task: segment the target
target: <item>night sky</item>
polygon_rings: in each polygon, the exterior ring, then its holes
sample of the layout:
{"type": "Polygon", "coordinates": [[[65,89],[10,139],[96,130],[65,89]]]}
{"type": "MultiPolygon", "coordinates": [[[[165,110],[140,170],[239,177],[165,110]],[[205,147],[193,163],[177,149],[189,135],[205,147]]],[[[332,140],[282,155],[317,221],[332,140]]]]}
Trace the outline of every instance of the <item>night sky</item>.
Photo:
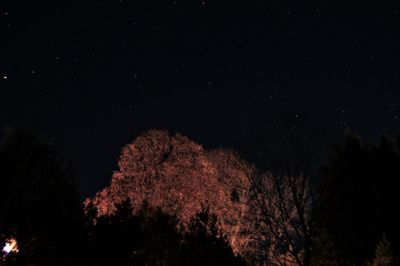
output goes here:
{"type": "Polygon", "coordinates": [[[45,137],[65,160],[71,160],[76,169],[82,196],[90,196],[109,183],[121,148],[141,133],[152,128],[181,133],[209,148],[235,145],[251,138],[263,123],[268,123],[267,115],[276,111],[276,106],[286,106],[294,111],[309,112],[321,120],[328,120],[335,130],[341,131],[349,127],[367,138],[376,139],[383,131],[400,132],[400,6],[386,1],[376,1],[370,7],[365,4],[334,6],[322,0],[311,4],[283,5],[281,1],[100,1],[0,1],[0,124],[27,127],[45,137]]]}

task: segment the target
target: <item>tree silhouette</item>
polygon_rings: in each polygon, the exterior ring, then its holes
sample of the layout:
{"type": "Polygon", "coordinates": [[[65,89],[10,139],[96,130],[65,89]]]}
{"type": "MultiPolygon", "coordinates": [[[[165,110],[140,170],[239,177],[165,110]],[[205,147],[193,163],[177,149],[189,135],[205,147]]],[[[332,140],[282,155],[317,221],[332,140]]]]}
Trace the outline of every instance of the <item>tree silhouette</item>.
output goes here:
{"type": "Polygon", "coordinates": [[[208,215],[208,211],[199,213],[191,222],[189,232],[185,233],[180,227],[175,216],[163,213],[160,208],[151,208],[145,203],[135,215],[129,199],[116,206],[117,211],[113,215],[96,217],[96,211],[93,205],[88,205],[86,210],[90,229],[90,254],[89,259],[90,265],[243,265],[243,261],[234,255],[232,249],[217,227],[217,217],[208,215]]]}
{"type": "Polygon", "coordinates": [[[382,239],[379,241],[375,250],[374,259],[370,262],[366,264],[369,266],[392,266],[397,265],[397,262],[393,255],[393,252],[391,247],[391,243],[387,240],[385,235],[383,235],[382,239]]]}
{"type": "Polygon", "coordinates": [[[114,192],[105,190],[108,201],[86,200],[84,216],[70,168],[63,166],[49,145],[31,132],[21,129],[7,128],[0,144],[0,243],[8,245],[0,258],[0,265],[234,265],[265,263],[271,265],[396,265],[400,246],[400,229],[398,225],[398,189],[400,182],[400,143],[385,134],[377,145],[366,142],[354,133],[348,132],[342,145],[332,145],[329,160],[320,172],[316,171],[314,160],[319,140],[316,133],[300,124],[289,126],[293,121],[287,121],[276,128],[277,138],[264,168],[255,167],[233,152],[216,151],[204,153],[201,147],[180,136],[168,140],[176,146],[164,147],[166,135],[157,131],[151,134],[161,135],[162,152],[149,152],[147,160],[156,160],[141,170],[141,146],[153,145],[148,135],[140,145],[125,148],[121,166],[129,176],[122,178],[118,172],[113,175],[114,192]],[[128,193],[134,184],[146,186],[145,194],[153,201],[149,204],[140,193],[128,193]],[[196,211],[187,207],[194,206],[199,209],[200,198],[218,205],[196,211]],[[215,187],[204,195],[197,195],[207,188],[199,187],[202,179],[210,182],[206,185],[215,187]],[[252,252],[245,261],[232,246],[252,252]],[[199,193],[192,191],[193,180],[183,178],[186,173],[197,178],[195,187],[199,193]],[[177,195],[182,197],[184,205],[177,203],[177,195]],[[157,208],[165,199],[169,204],[157,208]],[[220,193],[210,200],[211,192],[220,193]],[[165,182],[158,184],[159,174],[165,182]],[[247,241],[247,237],[254,237],[256,241],[247,241]],[[181,196],[183,190],[192,192],[181,196]],[[208,172],[214,177],[205,179],[208,172]],[[281,139],[281,148],[277,144],[277,139],[281,139]],[[181,183],[171,181],[172,176],[181,183]],[[150,184],[157,184],[157,190],[150,184]],[[217,212],[225,217],[217,217],[217,212]],[[107,212],[108,207],[115,211],[107,212]]]}
{"type": "Polygon", "coordinates": [[[77,257],[81,249],[82,225],[81,207],[70,170],[62,166],[49,146],[38,137],[29,131],[24,129],[6,128],[0,148],[0,232],[4,239],[13,238],[18,242],[19,251],[13,259],[18,263],[23,264],[48,265],[69,265],[77,257]]]}
{"type": "Polygon", "coordinates": [[[135,241],[139,234],[140,227],[137,219],[133,215],[129,202],[125,202],[118,206],[117,207],[117,212],[112,216],[107,216],[97,217],[97,209],[92,205],[88,205],[86,208],[88,229],[89,235],[88,261],[92,265],[130,265],[134,264],[133,253],[135,249],[135,241]]]}
{"type": "Polygon", "coordinates": [[[344,144],[333,146],[331,152],[328,166],[323,169],[322,173],[323,187],[322,200],[316,211],[316,230],[324,229],[336,248],[336,253],[341,264],[362,264],[373,255],[375,247],[383,234],[387,234],[388,240],[393,243],[394,252],[398,255],[399,245],[399,239],[398,214],[400,210],[398,203],[398,189],[400,174],[400,154],[396,142],[384,135],[377,146],[364,141],[354,133],[349,132],[346,136],[344,144]]]}
{"type": "Polygon", "coordinates": [[[141,226],[141,232],[140,245],[137,251],[137,256],[142,258],[146,265],[181,265],[181,252],[180,247],[183,236],[176,216],[163,213],[160,207],[153,208],[144,203],[138,214],[141,226]]]}
{"type": "Polygon", "coordinates": [[[310,265],[312,260],[312,242],[314,207],[318,200],[317,186],[318,166],[323,149],[323,144],[326,140],[326,133],[324,128],[316,126],[310,118],[301,114],[282,113],[277,115],[264,133],[266,137],[260,138],[258,162],[262,167],[246,164],[244,160],[238,161],[243,163],[240,168],[245,172],[250,184],[248,192],[250,198],[249,202],[252,222],[254,223],[258,245],[255,249],[259,261],[273,265],[310,265]]]}
{"type": "Polygon", "coordinates": [[[133,214],[133,210],[129,200],[125,200],[124,202],[116,206],[116,211],[113,215],[96,217],[96,211],[92,204],[87,207],[88,219],[90,230],[90,244],[91,254],[89,260],[96,265],[179,265],[180,255],[180,245],[182,237],[181,233],[178,229],[176,217],[164,213],[158,208],[151,208],[145,203],[136,214],[133,214]]]}
{"type": "Polygon", "coordinates": [[[244,265],[244,260],[239,256],[235,256],[229,243],[223,233],[218,227],[217,223],[218,219],[215,215],[209,213],[208,208],[204,208],[201,212],[197,213],[190,221],[189,226],[189,231],[185,237],[184,247],[185,265],[244,265]]]}

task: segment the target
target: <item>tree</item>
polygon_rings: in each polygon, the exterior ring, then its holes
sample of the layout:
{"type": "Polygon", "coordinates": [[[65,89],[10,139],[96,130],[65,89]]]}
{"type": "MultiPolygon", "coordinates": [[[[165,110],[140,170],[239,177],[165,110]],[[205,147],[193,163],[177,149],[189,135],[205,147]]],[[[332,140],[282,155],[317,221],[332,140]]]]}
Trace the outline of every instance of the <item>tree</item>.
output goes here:
{"type": "Polygon", "coordinates": [[[274,121],[265,133],[266,138],[262,139],[258,161],[263,167],[256,167],[244,163],[241,168],[246,172],[250,184],[248,192],[250,198],[249,202],[251,213],[251,218],[258,236],[258,260],[262,261],[268,265],[310,265],[312,260],[314,208],[318,201],[319,196],[316,188],[318,182],[317,178],[319,161],[321,157],[323,144],[327,135],[325,131],[313,123],[306,115],[296,114],[282,114],[276,116],[274,121]]]}
{"type": "Polygon", "coordinates": [[[313,233],[313,255],[311,265],[316,266],[336,266],[345,265],[345,262],[341,261],[340,260],[337,255],[337,249],[330,236],[324,229],[315,229],[313,233]]]}
{"type": "Polygon", "coordinates": [[[183,248],[185,260],[184,265],[244,265],[244,260],[239,256],[235,256],[229,243],[226,237],[218,227],[217,223],[218,219],[215,215],[209,213],[208,208],[204,208],[201,212],[197,213],[191,220],[189,224],[189,231],[185,236],[184,244],[183,248]]]}
{"type": "Polygon", "coordinates": [[[15,256],[18,263],[27,264],[50,265],[54,264],[63,265],[71,264],[78,255],[80,250],[82,223],[81,206],[70,169],[64,167],[56,157],[50,146],[30,131],[22,129],[6,128],[0,148],[0,232],[4,239],[15,239],[18,245],[19,251],[15,256]]]}
{"type": "Polygon", "coordinates": [[[87,199],[86,204],[92,202],[99,211],[99,215],[112,214],[115,210],[116,205],[129,198],[136,213],[145,201],[152,207],[160,207],[164,213],[173,214],[186,226],[194,215],[202,210],[203,204],[210,206],[210,212],[217,216],[220,228],[226,233],[235,252],[243,254],[247,252],[247,244],[251,236],[243,233],[247,228],[247,224],[242,223],[247,207],[244,203],[247,197],[241,193],[248,184],[247,179],[243,172],[235,166],[238,159],[234,152],[230,150],[217,150],[207,151],[200,145],[179,134],[171,136],[165,131],[150,130],[137,137],[132,143],[125,146],[122,150],[118,163],[118,170],[114,172],[110,185],[99,192],[91,199],[87,199]]]}
{"type": "Polygon", "coordinates": [[[89,229],[90,261],[96,265],[180,265],[180,245],[183,236],[179,230],[176,217],[164,213],[158,208],[152,208],[145,204],[135,214],[129,200],[126,200],[116,206],[116,210],[113,214],[98,217],[94,205],[88,205],[86,210],[88,219],[89,229]]]}
{"type": "Polygon", "coordinates": [[[387,240],[385,235],[384,234],[382,238],[378,243],[375,252],[373,260],[366,265],[370,266],[393,266],[398,264],[393,256],[393,253],[391,247],[391,243],[387,240]]]}
{"type": "Polygon", "coordinates": [[[311,234],[312,200],[309,183],[304,176],[293,177],[272,175],[267,174],[261,175],[250,173],[249,178],[251,181],[250,193],[252,198],[251,205],[253,217],[254,227],[258,234],[258,240],[259,260],[263,261],[268,265],[309,265],[311,262],[311,249],[312,243],[311,234]]]}
{"type": "Polygon", "coordinates": [[[141,226],[141,236],[139,241],[140,245],[136,252],[138,256],[142,258],[145,263],[144,265],[181,265],[182,258],[181,245],[183,237],[183,232],[179,221],[175,215],[170,215],[163,212],[161,208],[157,207],[152,207],[145,203],[144,203],[138,214],[141,226]]]}
{"type": "Polygon", "coordinates": [[[336,255],[342,265],[364,264],[366,260],[370,258],[375,248],[374,243],[378,242],[383,234],[387,234],[388,240],[393,243],[393,248],[396,255],[399,251],[399,240],[400,232],[397,214],[400,210],[398,203],[398,189],[400,173],[400,154],[396,142],[386,135],[382,136],[379,144],[371,144],[352,132],[347,132],[344,143],[339,145],[335,145],[331,148],[329,162],[322,170],[322,197],[315,214],[315,228],[319,230],[323,229],[329,236],[336,249],[336,255]]]}
{"type": "Polygon", "coordinates": [[[116,212],[108,216],[97,216],[95,207],[89,204],[86,209],[90,231],[90,251],[89,262],[95,265],[243,265],[241,258],[235,256],[229,244],[217,226],[217,217],[209,215],[208,210],[198,214],[191,220],[189,232],[184,232],[175,216],[163,213],[160,208],[153,208],[145,203],[135,214],[129,199],[116,206],[116,212]]]}
{"type": "Polygon", "coordinates": [[[135,239],[138,237],[140,228],[138,220],[133,215],[129,202],[125,202],[117,206],[117,210],[115,214],[111,216],[107,216],[97,217],[97,210],[92,204],[86,207],[88,234],[88,261],[93,265],[130,265],[134,264],[133,253],[135,249],[135,239]]]}

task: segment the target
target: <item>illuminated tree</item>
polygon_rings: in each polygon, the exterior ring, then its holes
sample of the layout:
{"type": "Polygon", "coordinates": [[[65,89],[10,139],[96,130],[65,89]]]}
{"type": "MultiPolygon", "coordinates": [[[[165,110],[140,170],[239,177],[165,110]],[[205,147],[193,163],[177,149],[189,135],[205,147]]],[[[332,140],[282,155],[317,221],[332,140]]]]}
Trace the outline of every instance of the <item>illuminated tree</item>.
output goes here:
{"type": "Polygon", "coordinates": [[[268,171],[260,171],[232,150],[221,150],[207,151],[201,146],[178,134],[170,137],[167,132],[151,130],[141,135],[131,144],[126,145],[123,149],[118,164],[119,168],[113,175],[110,186],[97,193],[95,197],[87,200],[86,204],[92,203],[99,211],[99,215],[106,215],[115,212],[115,205],[130,197],[134,211],[138,210],[143,202],[148,202],[150,206],[158,206],[167,214],[176,214],[186,230],[192,217],[201,211],[204,206],[209,206],[210,214],[218,216],[217,225],[226,235],[235,253],[241,254],[251,263],[265,262],[270,263],[309,265],[311,260],[311,250],[312,240],[311,233],[312,213],[315,197],[313,183],[314,171],[312,162],[318,139],[310,135],[298,137],[298,132],[302,130],[299,125],[296,129],[278,136],[282,137],[283,145],[279,151],[279,156],[271,156],[277,160],[271,163],[268,171]]]}
{"type": "Polygon", "coordinates": [[[190,220],[194,215],[202,210],[203,206],[209,206],[210,212],[218,217],[218,226],[227,234],[229,241],[235,252],[244,252],[251,238],[247,229],[248,225],[243,218],[246,214],[248,207],[245,203],[247,196],[245,192],[249,183],[243,171],[237,167],[235,161],[239,159],[232,151],[226,150],[207,151],[200,145],[179,134],[171,136],[165,131],[150,130],[141,135],[131,144],[126,145],[123,149],[118,164],[118,169],[113,175],[110,185],[101,191],[92,199],[87,199],[86,204],[92,202],[98,209],[100,215],[112,214],[115,210],[115,205],[129,198],[134,210],[138,210],[145,200],[151,206],[159,206],[163,212],[177,216],[186,229],[190,220]]]}

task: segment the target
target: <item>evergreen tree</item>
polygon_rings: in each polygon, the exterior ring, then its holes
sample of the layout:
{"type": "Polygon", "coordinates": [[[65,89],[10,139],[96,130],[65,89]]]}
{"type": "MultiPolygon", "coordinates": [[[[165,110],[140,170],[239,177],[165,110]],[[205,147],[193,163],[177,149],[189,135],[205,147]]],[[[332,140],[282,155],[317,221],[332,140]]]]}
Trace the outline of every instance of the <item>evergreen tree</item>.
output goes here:
{"type": "Polygon", "coordinates": [[[185,237],[184,255],[185,257],[185,265],[244,265],[244,262],[240,256],[235,256],[227,239],[219,229],[217,224],[218,218],[214,215],[210,214],[207,208],[205,208],[194,216],[189,223],[189,231],[185,237]]]}
{"type": "Polygon", "coordinates": [[[179,249],[182,236],[177,226],[177,219],[173,216],[164,213],[158,208],[152,208],[145,204],[135,215],[129,200],[127,200],[122,203],[117,205],[115,213],[109,216],[104,216],[96,217],[96,211],[93,205],[89,205],[86,210],[88,214],[88,221],[90,229],[90,256],[89,261],[94,265],[180,265],[179,261],[180,259],[179,249]]]}
{"type": "Polygon", "coordinates": [[[400,174],[400,154],[395,141],[384,135],[377,146],[362,140],[357,134],[347,133],[344,145],[334,145],[331,151],[329,165],[322,170],[322,199],[316,210],[315,231],[325,229],[336,249],[336,254],[342,265],[351,264],[362,265],[374,252],[374,243],[378,242],[382,234],[386,232],[388,237],[393,244],[394,251],[397,255],[399,251],[399,233],[398,220],[396,216],[400,211],[398,203],[398,189],[400,174]]]}
{"type": "Polygon", "coordinates": [[[62,165],[49,145],[28,130],[11,128],[7,128],[0,145],[0,232],[3,236],[3,239],[12,238],[18,243],[19,251],[15,259],[19,264],[44,265],[69,265],[78,259],[82,241],[82,217],[81,208],[71,171],[62,165]]]}
{"type": "Polygon", "coordinates": [[[383,235],[382,239],[379,241],[375,251],[375,254],[373,259],[372,262],[368,263],[368,266],[394,266],[396,265],[396,261],[393,256],[393,253],[391,248],[391,244],[387,239],[385,235],[383,235]]]}

